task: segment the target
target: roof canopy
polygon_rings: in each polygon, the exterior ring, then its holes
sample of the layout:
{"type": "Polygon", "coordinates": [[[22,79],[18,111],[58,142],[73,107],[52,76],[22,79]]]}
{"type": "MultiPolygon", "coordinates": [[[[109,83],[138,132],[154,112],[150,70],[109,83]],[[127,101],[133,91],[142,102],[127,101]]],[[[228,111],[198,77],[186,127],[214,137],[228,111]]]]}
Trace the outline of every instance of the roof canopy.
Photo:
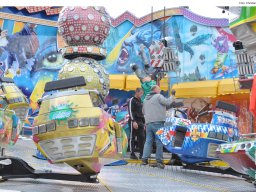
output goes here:
{"type": "MultiPolygon", "coordinates": [[[[128,91],[134,90],[139,87],[141,87],[140,81],[137,77],[136,75],[132,75],[118,74],[119,75],[115,74],[113,75],[109,75],[110,81],[110,89],[116,89],[128,91]]],[[[160,86],[161,90],[166,91],[168,90],[168,78],[163,78],[160,82],[160,86]]]]}
{"type": "Polygon", "coordinates": [[[224,79],[220,80],[204,81],[191,82],[176,84],[171,88],[176,91],[176,97],[181,98],[203,98],[216,97],[221,95],[236,94],[245,94],[243,93],[249,94],[251,90],[245,89],[240,89],[239,86],[238,79],[224,79]]]}

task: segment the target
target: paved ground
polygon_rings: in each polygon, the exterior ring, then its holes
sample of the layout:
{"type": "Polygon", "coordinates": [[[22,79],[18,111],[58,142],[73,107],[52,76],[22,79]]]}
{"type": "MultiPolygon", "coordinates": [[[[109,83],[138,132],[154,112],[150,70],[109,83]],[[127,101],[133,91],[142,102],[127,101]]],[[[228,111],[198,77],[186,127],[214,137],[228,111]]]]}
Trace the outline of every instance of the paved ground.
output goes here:
{"type": "MultiPolygon", "coordinates": [[[[147,166],[142,166],[136,163],[131,163],[124,166],[118,166],[104,167],[98,176],[99,182],[98,184],[49,180],[37,179],[39,180],[27,179],[20,179],[10,180],[0,183],[0,191],[3,192],[7,191],[42,192],[78,192],[82,191],[97,192],[95,191],[103,192],[107,191],[118,192],[197,192],[255,192],[256,188],[251,184],[241,179],[227,175],[223,175],[197,171],[184,170],[182,167],[166,166],[164,170],[147,166]]],[[[35,147],[31,140],[19,140],[17,144],[11,149],[5,152],[8,155],[12,155],[23,158],[25,160],[36,169],[49,170],[56,172],[71,173],[76,174],[77,172],[65,164],[51,165],[46,161],[39,160],[31,156],[35,153],[35,147]]]]}

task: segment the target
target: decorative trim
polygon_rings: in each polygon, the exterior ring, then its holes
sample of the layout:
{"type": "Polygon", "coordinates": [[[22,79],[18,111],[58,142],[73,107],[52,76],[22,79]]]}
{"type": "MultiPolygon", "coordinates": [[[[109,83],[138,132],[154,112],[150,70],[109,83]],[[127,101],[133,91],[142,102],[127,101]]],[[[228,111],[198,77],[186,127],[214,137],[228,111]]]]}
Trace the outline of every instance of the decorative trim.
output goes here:
{"type": "Polygon", "coordinates": [[[61,12],[62,7],[56,8],[54,8],[50,6],[30,6],[24,7],[26,6],[20,7],[16,6],[17,9],[20,10],[25,9],[30,13],[35,13],[43,11],[45,11],[47,15],[55,15],[59,14],[60,10],[61,12]]]}
{"type": "MultiPolygon", "coordinates": [[[[166,17],[168,17],[176,15],[182,15],[188,19],[194,22],[204,25],[208,26],[223,27],[228,27],[229,25],[229,20],[227,19],[223,19],[209,18],[195,14],[187,9],[183,8],[169,8],[171,9],[166,9],[165,12],[166,17]]],[[[125,21],[127,20],[134,24],[137,28],[149,22],[151,22],[151,14],[149,14],[143,17],[139,18],[138,18],[131,13],[127,11],[125,12],[115,19],[111,18],[111,23],[113,27],[116,27],[121,24],[125,21]]],[[[160,19],[164,17],[164,10],[159,10],[161,11],[154,12],[153,15],[153,20],[155,20],[160,19]]]]}
{"type": "Polygon", "coordinates": [[[97,60],[101,60],[106,57],[106,50],[103,48],[93,45],[80,45],[78,46],[66,46],[62,51],[64,57],[67,58],[76,54],[81,55],[88,55],[92,56],[97,60]]]}
{"type": "MultiPolygon", "coordinates": [[[[140,18],[138,18],[128,11],[125,12],[115,19],[111,18],[111,25],[114,27],[116,27],[123,23],[123,22],[127,20],[129,21],[137,27],[139,27],[149,22],[151,22],[151,14],[146,15],[140,18]]],[[[166,9],[165,13],[166,17],[172,16],[175,15],[182,15],[181,9],[179,8],[172,8],[170,9],[166,9]]],[[[158,11],[153,13],[153,20],[156,20],[164,17],[164,11],[162,10],[158,11]]]]}
{"type": "MultiPolygon", "coordinates": [[[[223,27],[228,27],[229,23],[228,19],[217,19],[204,17],[196,14],[187,9],[183,8],[169,8],[171,9],[166,9],[165,12],[166,17],[170,17],[176,15],[182,15],[188,19],[194,22],[204,25],[208,26],[223,27]]],[[[128,11],[125,12],[115,19],[111,18],[111,26],[116,27],[128,20],[129,21],[137,27],[139,27],[149,22],[150,23],[153,16],[153,20],[155,20],[163,18],[164,14],[164,10],[161,10],[156,12],[155,11],[151,17],[151,14],[146,15],[140,18],[138,18],[128,11]]],[[[57,27],[57,21],[53,21],[45,19],[40,19],[32,17],[23,16],[12,14],[1,12],[0,13],[0,18],[15,20],[21,21],[24,22],[32,22],[38,24],[50,26],[57,27]]],[[[26,8],[30,13],[33,13],[42,11],[46,11],[47,15],[52,15],[60,12],[62,8],[55,8],[53,9],[49,7],[15,7],[19,10],[26,8]]]]}
{"type": "Polygon", "coordinates": [[[256,20],[256,16],[254,16],[249,18],[248,18],[240,21],[236,23],[235,24],[235,20],[233,23],[234,23],[233,25],[232,22],[230,27],[231,29],[238,26],[246,23],[251,22],[256,20]]]}
{"type": "Polygon", "coordinates": [[[18,21],[30,23],[33,23],[43,25],[55,27],[57,27],[57,23],[58,22],[49,20],[36,18],[34,17],[30,17],[18,15],[12,14],[1,12],[0,13],[0,18],[5,19],[13,20],[18,21]]]}
{"type": "Polygon", "coordinates": [[[203,16],[198,15],[194,13],[187,9],[183,8],[182,9],[182,13],[185,17],[194,22],[196,22],[203,25],[219,27],[228,27],[229,25],[229,20],[227,19],[208,18],[203,16]]]}

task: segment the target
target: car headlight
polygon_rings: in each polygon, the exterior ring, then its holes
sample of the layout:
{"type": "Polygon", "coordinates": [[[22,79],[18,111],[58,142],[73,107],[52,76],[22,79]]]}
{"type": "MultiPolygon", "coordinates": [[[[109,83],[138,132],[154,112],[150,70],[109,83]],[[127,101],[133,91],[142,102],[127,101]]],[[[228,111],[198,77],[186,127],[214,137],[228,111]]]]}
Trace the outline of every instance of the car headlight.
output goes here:
{"type": "Polygon", "coordinates": [[[42,133],[46,133],[46,125],[42,124],[44,125],[39,125],[39,133],[42,134],[42,133]]]}
{"type": "Polygon", "coordinates": [[[24,108],[16,108],[14,109],[15,113],[20,119],[21,120],[23,121],[26,120],[28,114],[28,110],[30,109],[26,108],[22,107],[24,108]]]}
{"type": "Polygon", "coordinates": [[[74,128],[78,127],[78,120],[76,119],[71,119],[73,120],[69,120],[68,123],[68,127],[70,128],[74,128]]]}
{"type": "Polygon", "coordinates": [[[93,126],[98,126],[100,123],[100,119],[97,117],[93,117],[95,118],[90,118],[90,125],[93,126]]]}
{"type": "Polygon", "coordinates": [[[39,133],[38,128],[38,126],[35,126],[32,130],[32,134],[35,135],[39,133]]]}
{"type": "Polygon", "coordinates": [[[9,99],[8,102],[10,104],[14,103],[14,100],[13,99],[9,99]]]}
{"type": "Polygon", "coordinates": [[[84,127],[89,126],[90,122],[90,119],[88,118],[83,118],[79,120],[79,125],[80,127],[84,127]]]}
{"type": "Polygon", "coordinates": [[[241,144],[240,148],[241,146],[241,149],[245,149],[245,144],[241,144]]]}
{"type": "Polygon", "coordinates": [[[251,143],[247,143],[246,148],[249,149],[253,146],[252,145],[251,143]]]}
{"type": "Polygon", "coordinates": [[[48,132],[57,130],[56,129],[55,122],[53,122],[46,124],[47,133],[48,132]]]}

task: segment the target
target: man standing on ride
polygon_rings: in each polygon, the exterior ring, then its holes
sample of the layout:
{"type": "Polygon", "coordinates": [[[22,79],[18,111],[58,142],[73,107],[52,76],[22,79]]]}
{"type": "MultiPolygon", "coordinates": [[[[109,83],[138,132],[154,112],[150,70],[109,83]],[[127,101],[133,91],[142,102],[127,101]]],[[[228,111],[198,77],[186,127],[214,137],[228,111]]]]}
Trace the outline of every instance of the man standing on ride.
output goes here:
{"type": "MultiPolygon", "coordinates": [[[[150,157],[153,143],[153,142],[155,138],[156,144],[156,155],[157,167],[163,169],[164,169],[163,158],[163,145],[159,138],[157,137],[156,133],[158,129],[163,127],[165,122],[166,116],[166,109],[171,107],[174,101],[174,97],[172,96],[168,98],[166,98],[162,95],[159,93],[161,92],[160,87],[156,85],[151,88],[151,93],[148,95],[146,97],[143,104],[143,110],[146,123],[146,141],[144,145],[143,155],[142,160],[142,165],[147,165],[148,163],[148,158],[150,157]]],[[[176,94],[172,91],[172,95],[176,94]]]]}
{"type": "Polygon", "coordinates": [[[145,120],[142,111],[143,104],[142,103],[141,98],[143,94],[143,90],[141,88],[137,88],[135,92],[135,96],[131,98],[128,105],[129,118],[130,132],[131,130],[130,137],[130,149],[131,153],[130,158],[132,159],[136,159],[137,161],[138,157],[135,154],[135,138],[137,135],[137,139],[140,155],[140,160],[142,157],[144,142],[144,128],[145,120]]]}

